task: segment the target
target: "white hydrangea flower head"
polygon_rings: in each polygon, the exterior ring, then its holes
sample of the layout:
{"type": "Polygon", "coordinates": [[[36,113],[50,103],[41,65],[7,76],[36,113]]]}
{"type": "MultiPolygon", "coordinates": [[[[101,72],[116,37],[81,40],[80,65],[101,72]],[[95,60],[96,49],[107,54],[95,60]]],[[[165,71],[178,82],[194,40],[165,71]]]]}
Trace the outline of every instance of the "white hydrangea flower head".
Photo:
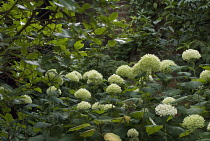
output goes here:
{"type": "Polygon", "coordinates": [[[136,129],[132,128],[133,129],[129,129],[127,132],[127,136],[133,138],[140,136],[139,135],[139,133],[136,129]]]}
{"type": "Polygon", "coordinates": [[[67,74],[64,76],[72,81],[77,82],[79,82],[79,78],[75,73],[71,72],[67,74]]]}
{"type": "Polygon", "coordinates": [[[160,105],[156,106],[155,110],[157,115],[158,115],[162,117],[162,116],[166,116],[170,115],[173,116],[177,114],[177,109],[173,106],[166,104],[158,104],[160,105]]]}
{"type": "Polygon", "coordinates": [[[124,79],[122,79],[119,75],[115,74],[112,75],[108,78],[108,82],[112,84],[114,83],[119,84],[123,84],[124,83],[124,79]]]}
{"type": "Polygon", "coordinates": [[[140,65],[141,64],[138,63],[134,64],[135,65],[131,68],[131,72],[133,76],[134,77],[142,73],[142,70],[140,69],[140,65]]]}
{"type": "Polygon", "coordinates": [[[107,93],[116,93],[114,94],[121,93],[122,92],[121,87],[116,84],[112,84],[108,86],[106,90],[107,93]]]}
{"type": "Polygon", "coordinates": [[[78,78],[81,79],[82,79],[82,77],[81,73],[80,73],[77,71],[72,71],[73,74],[74,72],[75,76],[76,74],[78,78]]]}
{"type": "Polygon", "coordinates": [[[116,74],[122,76],[123,77],[132,78],[133,76],[131,72],[132,68],[130,66],[126,65],[122,65],[118,67],[116,71],[116,74]]]}
{"type": "Polygon", "coordinates": [[[210,121],[207,126],[207,130],[210,131],[210,121]]]}
{"type": "Polygon", "coordinates": [[[210,70],[203,70],[200,74],[200,78],[206,80],[206,81],[210,81],[210,70]]]}
{"type": "Polygon", "coordinates": [[[201,58],[201,54],[196,50],[192,49],[189,49],[185,51],[182,53],[182,59],[186,61],[189,61],[193,59],[200,59],[201,58]]]}
{"type": "Polygon", "coordinates": [[[162,62],[161,60],[160,67],[160,71],[166,73],[171,73],[172,71],[170,67],[171,66],[177,66],[174,61],[170,60],[163,60],[162,62]]]}
{"type": "Polygon", "coordinates": [[[160,69],[160,59],[156,56],[153,54],[147,54],[143,56],[142,56],[138,63],[139,63],[140,66],[139,67],[143,72],[147,72],[149,73],[154,72],[158,72],[160,69]]]}
{"type": "Polygon", "coordinates": [[[86,110],[91,108],[91,104],[89,102],[83,101],[79,103],[78,102],[77,109],[80,110],[86,110]]]}
{"type": "Polygon", "coordinates": [[[26,95],[22,95],[21,98],[23,101],[23,103],[28,104],[32,103],[32,100],[30,96],[26,95]]]}
{"type": "Polygon", "coordinates": [[[112,104],[104,104],[100,106],[100,109],[104,109],[102,110],[106,111],[110,109],[116,107],[112,104]]]}
{"type": "Polygon", "coordinates": [[[59,77],[56,69],[52,69],[48,70],[45,74],[45,78],[46,76],[49,80],[50,81],[59,79],[57,78],[59,77]]]}
{"type": "Polygon", "coordinates": [[[199,115],[195,114],[191,115],[190,115],[184,118],[183,123],[181,125],[186,128],[191,132],[198,128],[202,128],[206,125],[204,125],[205,121],[203,117],[199,115]]]}
{"type": "Polygon", "coordinates": [[[61,95],[61,93],[62,93],[60,89],[59,89],[54,86],[50,86],[47,90],[46,93],[49,95],[55,95],[56,94],[61,95]]]}
{"type": "Polygon", "coordinates": [[[87,90],[84,88],[80,88],[79,90],[74,93],[74,96],[77,98],[81,98],[83,100],[90,98],[91,98],[91,93],[87,90]]]}
{"type": "Polygon", "coordinates": [[[165,100],[162,101],[163,104],[169,104],[173,102],[174,101],[176,100],[172,97],[167,97],[163,99],[165,100]]]}
{"type": "Polygon", "coordinates": [[[97,109],[99,109],[101,108],[101,104],[99,102],[95,102],[92,106],[93,111],[94,110],[97,109]]]}
{"type": "Polygon", "coordinates": [[[84,72],[83,79],[88,80],[87,83],[88,84],[93,83],[91,84],[97,85],[101,84],[103,81],[103,75],[97,71],[96,70],[93,70],[89,71],[85,73],[84,72]]]}

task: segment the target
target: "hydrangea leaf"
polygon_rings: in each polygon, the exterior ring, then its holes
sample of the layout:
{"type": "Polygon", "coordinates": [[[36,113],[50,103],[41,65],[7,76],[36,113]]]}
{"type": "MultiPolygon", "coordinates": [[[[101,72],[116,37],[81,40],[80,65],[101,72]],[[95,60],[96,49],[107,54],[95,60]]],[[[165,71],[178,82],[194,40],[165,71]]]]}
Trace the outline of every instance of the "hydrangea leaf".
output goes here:
{"type": "Polygon", "coordinates": [[[148,134],[149,135],[153,134],[154,133],[159,131],[159,130],[163,128],[163,125],[147,125],[146,127],[146,131],[148,134]]]}
{"type": "Polygon", "coordinates": [[[84,124],[82,124],[80,125],[69,129],[68,132],[73,131],[79,130],[86,127],[90,126],[90,124],[86,123],[84,124]]]}
{"type": "Polygon", "coordinates": [[[93,136],[93,135],[95,131],[95,129],[92,129],[88,130],[80,134],[80,136],[84,137],[88,137],[93,136]]]}

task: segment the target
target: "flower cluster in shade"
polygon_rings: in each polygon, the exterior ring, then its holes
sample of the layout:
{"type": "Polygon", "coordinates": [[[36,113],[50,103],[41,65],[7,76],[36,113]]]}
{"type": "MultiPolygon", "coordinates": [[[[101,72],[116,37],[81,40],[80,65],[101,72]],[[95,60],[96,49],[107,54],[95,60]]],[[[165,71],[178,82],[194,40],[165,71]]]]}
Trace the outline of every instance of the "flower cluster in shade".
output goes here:
{"type": "Polygon", "coordinates": [[[168,97],[164,98],[165,99],[161,102],[164,104],[170,104],[174,101],[176,100],[172,97],[168,97]]]}
{"type": "Polygon", "coordinates": [[[207,130],[210,131],[210,121],[207,126],[207,130]]]}
{"type": "Polygon", "coordinates": [[[46,93],[49,95],[61,95],[61,93],[62,93],[60,89],[59,89],[54,86],[50,86],[47,90],[46,93]]]}
{"type": "Polygon", "coordinates": [[[97,109],[106,111],[110,109],[116,107],[112,104],[101,104],[98,102],[96,102],[92,105],[92,109],[95,110],[97,109]]]}
{"type": "Polygon", "coordinates": [[[81,102],[77,104],[77,109],[80,110],[86,110],[91,108],[91,104],[90,103],[85,101],[81,101],[81,102]]]}
{"type": "Polygon", "coordinates": [[[32,100],[30,96],[26,95],[22,95],[21,98],[21,99],[24,104],[28,104],[32,103],[32,100]]]}
{"type": "Polygon", "coordinates": [[[200,78],[206,80],[206,81],[210,81],[210,70],[203,70],[200,74],[200,78]]]}
{"type": "Polygon", "coordinates": [[[132,68],[130,66],[126,65],[122,65],[118,67],[116,71],[116,74],[126,78],[127,77],[128,78],[132,78],[133,76],[132,75],[132,71],[131,73],[132,68]]]}
{"type": "Polygon", "coordinates": [[[69,73],[64,76],[70,80],[70,81],[79,82],[80,79],[82,79],[82,75],[78,72],[77,71],[73,71],[69,73]]]}
{"type": "Polygon", "coordinates": [[[159,105],[155,107],[155,110],[156,114],[162,117],[162,116],[166,116],[170,115],[173,116],[177,114],[177,109],[173,106],[166,104],[159,104],[159,105]]]}
{"type": "Polygon", "coordinates": [[[112,84],[110,85],[106,88],[106,92],[109,93],[113,93],[111,94],[115,93],[113,94],[121,93],[122,92],[121,87],[116,84],[112,84]]]}
{"type": "Polygon", "coordinates": [[[83,75],[83,79],[86,80],[87,80],[87,84],[99,85],[100,84],[103,82],[103,78],[102,74],[95,70],[91,70],[89,71],[84,73],[83,75]]]}
{"type": "Polygon", "coordinates": [[[57,84],[61,85],[63,84],[63,80],[59,74],[58,74],[56,69],[52,69],[48,70],[45,74],[45,79],[46,77],[48,81],[50,82],[59,83],[57,84]]]}
{"type": "Polygon", "coordinates": [[[114,83],[119,84],[119,85],[124,83],[124,79],[122,79],[119,75],[115,74],[111,75],[108,79],[108,82],[112,84],[114,83]]]}
{"type": "Polygon", "coordinates": [[[162,60],[160,63],[160,71],[164,73],[171,73],[172,72],[172,68],[171,70],[170,66],[178,66],[173,62],[175,61],[169,60],[162,60]]]}
{"type": "Polygon", "coordinates": [[[192,49],[189,49],[185,51],[182,53],[182,59],[186,61],[188,61],[196,59],[200,59],[201,58],[201,54],[196,50],[192,49]]]}
{"type": "Polygon", "coordinates": [[[137,66],[139,66],[140,71],[143,72],[151,73],[152,72],[158,72],[160,69],[160,59],[158,57],[153,54],[147,54],[143,56],[142,56],[140,60],[139,61],[137,66]]]}
{"type": "Polygon", "coordinates": [[[135,138],[139,136],[139,133],[136,129],[132,128],[127,131],[127,136],[133,138],[135,138]]]}
{"type": "Polygon", "coordinates": [[[191,132],[198,128],[202,128],[206,125],[204,125],[205,121],[203,117],[199,115],[195,114],[191,115],[190,115],[184,118],[183,123],[181,125],[187,129],[191,132]]]}
{"type": "Polygon", "coordinates": [[[79,90],[74,93],[74,96],[77,98],[81,98],[83,100],[90,98],[91,98],[91,93],[87,90],[84,88],[80,88],[79,90]]]}

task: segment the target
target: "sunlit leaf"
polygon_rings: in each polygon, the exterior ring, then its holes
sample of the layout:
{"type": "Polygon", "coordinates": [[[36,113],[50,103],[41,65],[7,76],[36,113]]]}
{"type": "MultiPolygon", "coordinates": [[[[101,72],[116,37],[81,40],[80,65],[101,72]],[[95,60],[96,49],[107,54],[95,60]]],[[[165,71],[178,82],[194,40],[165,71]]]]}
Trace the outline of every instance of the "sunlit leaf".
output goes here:
{"type": "Polygon", "coordinates": [[[82,124],[80,125],[69,129],[68,132],[73,131],[79,130],[86,127],[90,126],[90,124],[88,123],[84,123],[86,124],[82,124]]]}
{"type": "Polygon", "coordinates": [[[92,129],[88,130],[80,134],[80,136],[84,137],[88,137],[93,136],[93,135],[95,131],[95,129],[92,129]]]}
{"type": "Polygon", "coordinates": [[[149,135],[153,134],[154,133],[159,131],[159,130],[163,128],[163,125],[147,125],[146,127],[146,131],[148,134],[149,135]]]}

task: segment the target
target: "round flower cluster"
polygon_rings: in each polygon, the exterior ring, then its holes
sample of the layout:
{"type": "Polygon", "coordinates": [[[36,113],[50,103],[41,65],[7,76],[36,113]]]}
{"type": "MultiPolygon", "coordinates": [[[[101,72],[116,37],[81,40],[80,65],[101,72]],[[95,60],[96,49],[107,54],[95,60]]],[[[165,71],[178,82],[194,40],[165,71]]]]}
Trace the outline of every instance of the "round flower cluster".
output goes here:
{"type": "Polygon", "coordinates": [[[101,74],[95,70],[90,70],[92,71],[89,71],[85,73],[84,72],[83,79],[87,80],[87,84],[91,84],[98,85],[102,83],[103,82],[103,78],[102,74],[101,74]]]}
{"type": "Polygon", "coordinates": [[[174,101],[176,100],[172,97],[168,97],[164,98],[165,99],[161,102],[164,104],[169,104],[174,101]]]}
{"type": "Polygon", "coordinates": [[[124,80],[118,75],[114,74],[112,75],[108,78],[108,82],[112,84],[113,83],[119,84],[123,84],[124,82],[124,80]]]}
{"type": "Polygon", "coordinates": [[[210,121],[207,127],[208,132],[210,129],[210,121]]]}
{"type": "Polygon", "coordinates": [[[139,135],[139,133],[136,129],[132,128],[133,129],[129,129],[127,132],[127,136],[133,138],[140,136],[139,135]]]}
{"type": "Polygon", "coordinates": [[[57,72],[57,70],[55,69],[52,69],[48,70],[45,74],[45,78],[47,78],[49,82],[56,82],[60,85],[64,84],[63,83],[63,80],[57,72]]]}
{"type": "Polygon", "coordinates": [[[206,81],[210,81],[210,70],[205,70],[200,73],[200,78],[206,80],[206,81]]]}
{"type": "Polygon", "coordinates": [[[78,77],[75,73],[72,72],[67,74],[64,76],[72,81],[77,82],[79,82],[79,78],[78,77]]]}
{"type": "Polygon", "coordinates": [[[92,109],[95,109],[93,110],[97,109],[104,110],[105,111],[115,107],[113,104],[100,104],[99,102],[95,102],[92,106],[92,109]]]}
{"type": "Polygon", "coordinates": [[[122,92],[121,87],[116,84],[112,84],[108,86],[106,90],[107,93],[121,93],[122,92]]]}
{"type": "Polygon", "coordinates": [[[133,76],[134,77],[142,73],[141,68],[140,70],[140,65],[141,64],[137,63],[131,68],[131,72],[133,76]]]}
{"type": "Polygon", "coordinates": [[[27,104],[32,103],[32,100],[30,96],[26,95],[22,95],[21,98],[22,101],[23,99],[23,103],[27,104]]]}
{"type": "Polygon", "coordinates": [[[158,104],[160,105],[156,106],[155,110],[157,115],[158,115],[162,116],[160,117],[169,115],[173,116],[177,114],[177,109],[173,106],[166,104],[158,104]]]}
{"type": "Polygon", "coordinates": [[[199,115],[195,114],[191,115],[190,115],[184,118],[182,125],[183,127],[187,128],[190,132],[195,130],[195,129],[204,127],[205,126],[204,123],[205,121],[203,117],[199,115]]]}
{"type": "Polygon", "coordinates": [[[50,86],[47,90],[47,94],[50,95],[58,95],[56,94],[60,95],[61,94],[61,90],[57,88],[54,86],[50,86]]]}
{"type": "Polygon", "coordinates": [[[79,110],[83,110],[90,109],[91,108],[91,104],[89,102],[83,101],[79,103],[78,102],[77,109],[79,110]]]}
{"type": "Polygon", "coordinates": [[[197,59],[201,58],[201,54],[196,50],[192,49],[189,49],[185,51],[182,53],[182,56],[183,60],[188,61],[190,61],[192,59],[197,59]]]}
{"type": "Polygon", "coordinates": [[[163,60],[162,62],[161,60],[160,67],[160,71],[161,71],[165,73],[171,73],[172,69],[171,70],[170,66],[178,66],[173,62],[175,61],[169,60],[163,60]]]}
{"type": "Polygon", "coordinates": [[[116,71],[116,74],[122,76],[123,77],[132,78],[132,73],[131,72],[132,68],[130,66],[126,65],[122,65],[118,67],[116,71]]]}
{"type": "Polygon", "coordinates": [[[91,98],[91,93],[87,90],[83,88],[80,88],[79,90],[74,93],[74,96],[77,98],[81,98],[82,100],[86,99],[91,98]]]}
{"type": "Polygon", "coordinates": [[[82,79],[82,77],[81,73],[80,73],[77,71],[73,71],[70,73],[74,73],[79,79],[82,79]]]}
{"type": "Polygon", "coordinates": [[[147,72],[151,73],[152,72],[156,72],[160,70],[160,59],[156,56],[152,54],[147,54],[142,57],[141,58],[138,63],[139,63],[139,67],[143,72],[147,72]]]}

